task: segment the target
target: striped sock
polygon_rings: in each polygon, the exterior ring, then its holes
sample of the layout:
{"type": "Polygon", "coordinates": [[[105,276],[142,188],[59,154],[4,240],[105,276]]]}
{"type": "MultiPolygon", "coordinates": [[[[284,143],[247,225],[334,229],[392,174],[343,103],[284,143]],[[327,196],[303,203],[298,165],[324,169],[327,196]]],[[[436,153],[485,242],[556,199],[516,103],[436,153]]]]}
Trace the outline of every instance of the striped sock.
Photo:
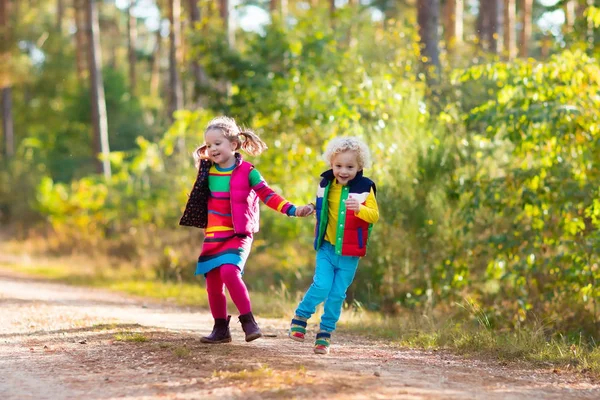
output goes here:
{"type": "Polygon", "coordinates": [[[299,316],[295,315],[291,322],[289,333],[289,337],[294,340],[302,342],[305,338],[307,323],[307,319],[299,316]]]}
{"type": "Polygon", "coordinates": [[[327,354],[329,353],[331,338],[331,333],[326,331],[319,331],[316,336],[315,346],[313,351],[318,354],[327,354]]]}

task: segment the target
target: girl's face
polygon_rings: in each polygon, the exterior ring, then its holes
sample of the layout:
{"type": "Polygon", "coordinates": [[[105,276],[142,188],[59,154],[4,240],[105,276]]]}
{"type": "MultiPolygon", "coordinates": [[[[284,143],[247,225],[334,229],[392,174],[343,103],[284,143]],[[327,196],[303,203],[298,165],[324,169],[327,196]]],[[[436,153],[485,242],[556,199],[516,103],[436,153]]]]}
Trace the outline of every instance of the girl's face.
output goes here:
{"type": "Polygon", "coordinates": [[[336,154],[332,159],[331,162],[331,167],[333,170],[334,175],[338,184],[345,185],[356,176],[357,173],[360,169],[358,163],[358,157],[356,151],[347,151],[336,154]]]}
{"type": "Polygon", "coordinates": [[[207,152],[210,158],[210,160],[222,168],[227,168],[232,166],[235,161],[235,156],[236,144],[227,139],[219,129],[212,129],[205,133],[205,140],[207,147],[207,152]]]}

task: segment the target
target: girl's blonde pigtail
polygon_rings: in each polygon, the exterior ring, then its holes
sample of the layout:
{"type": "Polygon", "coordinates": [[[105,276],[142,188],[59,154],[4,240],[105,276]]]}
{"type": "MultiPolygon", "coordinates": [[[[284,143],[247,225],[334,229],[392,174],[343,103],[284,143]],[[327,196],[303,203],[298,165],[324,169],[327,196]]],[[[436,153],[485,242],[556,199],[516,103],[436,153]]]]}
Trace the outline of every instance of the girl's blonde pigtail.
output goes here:
{"type": "Polygon", "coordinates": [[[268,148],[265,142],[261,140],[259,136],[255,134],[252,130],[242,130],[240,127],[240,135],[244,137],[244,139],[241,144],[241,149],[248,153],[248,154],[256,156],[259,155],[268,148]]]}

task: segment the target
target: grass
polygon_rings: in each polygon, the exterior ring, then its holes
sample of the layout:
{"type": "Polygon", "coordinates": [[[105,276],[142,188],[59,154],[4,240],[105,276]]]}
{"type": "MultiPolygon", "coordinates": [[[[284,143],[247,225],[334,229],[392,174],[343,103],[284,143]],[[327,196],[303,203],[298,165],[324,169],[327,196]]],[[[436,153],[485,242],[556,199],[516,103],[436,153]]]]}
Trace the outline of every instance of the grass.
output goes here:
{"type": "MultiPolygon", "coordinates": [[[[580,338],[575,341],[560,335],[548,337],[543,327],[534,324],[518,330],[507,331],[493,330],[485,314],[477,310],[464,308],[460,318],[449,316],[434,317],[410,314],[393,317],[362,310],[345,310],[339,324],[343,330],[379,339],[386,339],[401,347],[450,350],[458,354],[473,357],[487,357],[510,362],[525,362],[531,365],[584,372],[600,379],[600,349],[592,339],[580,338]]],[[[99,274],[71,270],[63,265],[0,265],[0,267],[72,285],[98,287],[144,297],[170,301],[180,305],[208,308],[206,292],[200,284],[190,283],[180,284],[156,281],[151,277],[135,271],[110,269],[99,274]]],[[[253,308],[256,314],[265,317],[290,319],[298,300],[283,290],[276,293],[252,293],[253,308]]],[[[140,342],[148,340],[142,334],[120,333],[115,336],[116,340],[140,342]]],[[[173,348],[173,353],[178,357],[186,357],[190,351],[185,348],[173,348]]],[[[268,370],[260,372],[249,371],[244,374],[267,374],[268,370]]],[[[97,329],[111,329],[107,326],[103,327],[97,329]]]]}
{"type": "Polygon", "coordinates": [[[516,330],[495,330],[481,320],[479,315],[471,314],[471,319],[476,321],[459,320],[449,317],[434,319],[421,315],[412,315],[393,317],[387,317],[377,313],[351,312],[345,314],[340,326],[345,330],[378,339],[387,339],[402,347],[436,350],[446,349],[467,357],[492,358],[500,361],[526,363],[535,366],[584,372],[596,378],[600,378],[600,349],[591,337],[587,340],[581,337],[575,342],[561,335],[548,336],[542,326],[532,325],[516,330]]]}
{"type": "Polygon", "coordinates": [[[241,371],[213,371],[213,377],[218,378],[228,379],[235,380],[249,380],[264,379],[274,377],[275,371],[267,366],[262,366],[258,368],[253,370],[249,370],[245,369],[241,371]]]}
{"type": "Polygon", "coordinates": [[[184,358],[190,356],[191,352],[191,350],[185,346],[178,346],[174,348],[173,347],[172,351],[175,356],[179,358],[184,358]]]}
{"type": "Polygon", "coordinates": [[[251,386],[260,390],[272,392],[275,391],[283,391],[299,384],[310,384],[315,381],[314,377],[308,375],[304,367],[300,366],[297,370],[287,370],[273,369],[266,365],[261,365],[255,369],[244,369],[240,371],[225,371],[219,370],[213,372],[213,378],[224,379],[244,383],[244,386],[251,386]]]}
{"type": "Polygon", "coordinates": [[[130,342],[134,342],[141,343],[149,341],[147,337],[140,333],[132,332],[121,332],[114,335],[114,339],[117,341],[130,342]]]}
{"type": "MultiPolygon", "coordinates": [[[[109,269],[101,273],[95,272],[82,272],[77,269],[71,268],[62,264],[33,265],[13,264],[0,264],[0,268],[9,269],[14,271],[44,278],[53,281],[72,285],[101,288],[146,298],[169,301],[178,305],[199,307],[208,309],[208,301],[205,289],[200,283],[185,282],[181,283],[156,281],[153,276],[141,272],[128,269],[109,269]]],[[[295,305],[295,301],[290,300],[286,294],[280,293],[265,293],[253,292],[252,297],[254,312],[266,318],[278,318],[286,315],[295,305]]],[[[233,302],[228,305],[234,307],[233,302]]]]}

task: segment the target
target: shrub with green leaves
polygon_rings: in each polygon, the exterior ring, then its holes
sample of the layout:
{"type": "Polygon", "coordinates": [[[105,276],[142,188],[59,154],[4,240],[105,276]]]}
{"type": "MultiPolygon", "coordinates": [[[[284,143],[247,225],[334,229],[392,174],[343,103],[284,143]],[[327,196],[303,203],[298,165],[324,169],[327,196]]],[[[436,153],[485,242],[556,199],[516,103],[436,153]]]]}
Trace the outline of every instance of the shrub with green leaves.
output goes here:
{"type": "Polygon", "coordinates": [[[600,278],[598,250],[600,246],[598,201],[600,174],[600,68],[595,60],[580,52],[565,52],[545,62],[519,61],[510,64],[498,63],[474,67],[455,75],[456,85],[467,90],[472,86],[493,82],[499,87],[488,100],[470,109],[461,121],[472,134],[464,140],[461,152],[466,162],[461,174],[465,224],[474,236],[468,247],[472,285],[479,285],[482,296],[502,314],[519,323],[530,317],[543,319],[550,326],[563,324],[586,327],[591,331],[598,318],[597,300],[600,293],[595,280],[600,278]]]}

